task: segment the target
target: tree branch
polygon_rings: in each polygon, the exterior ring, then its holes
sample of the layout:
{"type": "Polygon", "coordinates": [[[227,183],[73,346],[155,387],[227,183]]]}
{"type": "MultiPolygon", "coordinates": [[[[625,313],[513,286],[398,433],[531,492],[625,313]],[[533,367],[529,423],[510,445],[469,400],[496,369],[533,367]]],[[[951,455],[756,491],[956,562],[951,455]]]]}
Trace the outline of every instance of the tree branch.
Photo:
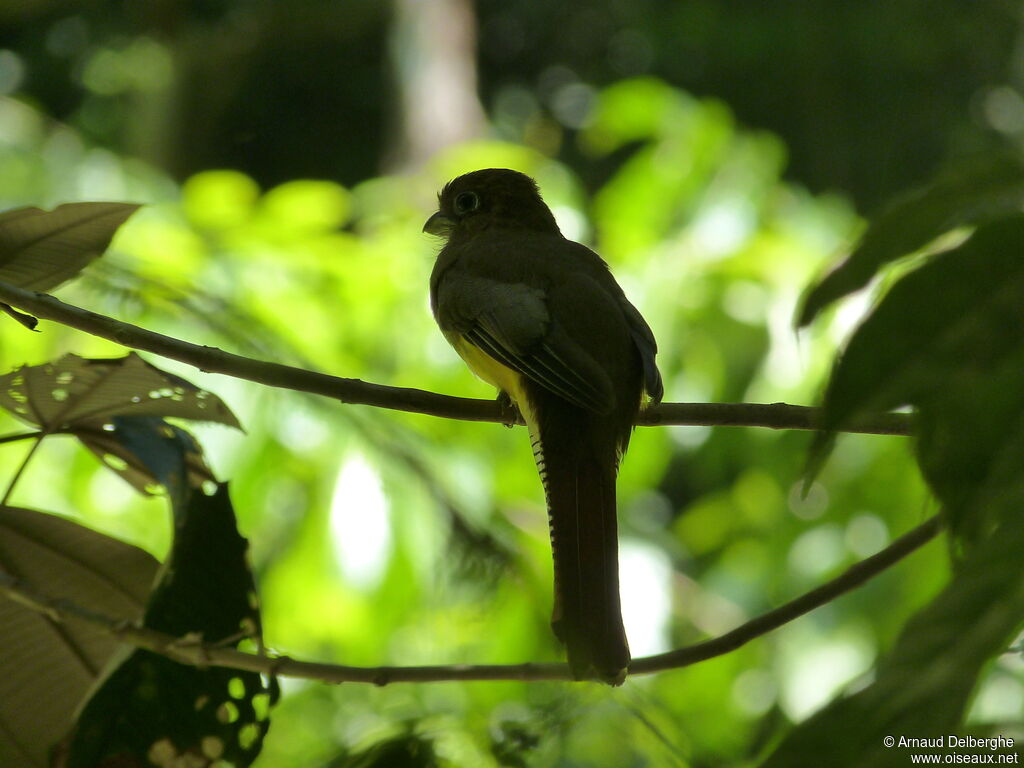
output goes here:
{"type": "MultiPolygon", "coordinates": [[[[336,377],[300,368],[253,359],[170,337],[65,303],[47,294],[25,290],[0,281],[0,301],[16,306],[35,315],[138,350],[146,351],[191,365],[202,371],[222,374],[274,387],[317,394],[351,404],[360,404],[461,420],[523,424],[517,413],[502,409],[495,401],[449,396],[416,389],[380,385],[356,379],[336,377]]],[[[782,404],[664,403],[642,411],[637,424],[645,426],[679,425],[767,427],[777,429],[814,430],[819,422],[819,408],[782,404]]],[[[843,431],[876,434],[911,434],[912,424],[909,415],[890,413],[877,415],[846,426],[843,431]]]]}
{"type": "Polygon", "coordinates": [[[629,669],[630,674],[642,674],[686,666],[731,652],[755,638],[768,633],[855,588],[888,568],[935,537],[942,529],[941,515],[937,514],[896,540],[883,550],[853,565],[836,578],[775,609],[759,616],[716,638],[665,653],[634,660],[629,669]]]}
{"type": "MultiPolygon", "coordinates": [[[[197,666],[214,666],[335,683],[356,682],[383,685],[400,682],[481,681],[511,680],[530,681],[548,680],[573,681],[567,664],[551,663],[508,665],[465,665],[398,667],[357,667],[298,661],[285,656],[274,657],[252,654],[165,634],[99,614],[70,602],[43,595],[22,581],[0,570],[0,593],[56,621],[81,621],[112,635],[123,642],[161,654],[176,661],[197,666]]],[[[936,515],[898,539],[883,550],[851,567],[838,577],[815,589],[716,638],[669,652],[633,660],[629,668],[629,675],[645,674],[687,666],[728,653],[857,587],[894,564],[936,536],[941,529],[940,515],[936,515]]]]}

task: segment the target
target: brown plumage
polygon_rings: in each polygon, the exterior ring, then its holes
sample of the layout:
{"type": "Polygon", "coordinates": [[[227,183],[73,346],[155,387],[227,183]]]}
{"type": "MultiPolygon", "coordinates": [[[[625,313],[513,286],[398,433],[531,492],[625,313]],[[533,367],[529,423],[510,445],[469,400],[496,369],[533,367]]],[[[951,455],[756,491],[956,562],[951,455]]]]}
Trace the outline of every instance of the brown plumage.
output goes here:
{"type": "Polygon", "coordinates": [[[486,169],[463,175],[446,185],[439,196],[439,208],[423,229],[446,238],[431,277],[431,306],[443,334],[477,375],[499,388],[516,403],[527,422],[548,505],[555,574],[554,630],[567,647],[569,662],[576,677],[596,677],[613,684],[622,683],[630,657],[621,618],[618,577],[615,477],[645,393],[656,403],[662,396],[662,382],[655,363],[656,343],[649,327],[623,293],[603,261],[591,250],[562,236],[533,179],[512,170],[486,169]]]}

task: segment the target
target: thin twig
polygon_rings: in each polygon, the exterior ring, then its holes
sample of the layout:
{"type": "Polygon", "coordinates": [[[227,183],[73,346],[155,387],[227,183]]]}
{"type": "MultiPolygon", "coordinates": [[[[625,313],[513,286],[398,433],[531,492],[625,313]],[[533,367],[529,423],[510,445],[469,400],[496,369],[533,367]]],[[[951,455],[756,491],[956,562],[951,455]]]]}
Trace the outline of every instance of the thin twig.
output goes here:
{"type": "Polygon", "coordinates": [[[41,432],[36,437],[36,439],[28,451],[12,477],[3,496],[0,500],[0,505],[7,505],[8,502],[17,484],[27,467],[30,461],[37,451],[42,442],[42,438],[46,436],[47,432],[41,432]]]}
{"type": "MultiPolygon", "coordinates": [[[[153,353],[191,365],[205,372],[218,373],[275,387],[317,394],[351,404],[361,404],[460,420],[506,423],[513,417],[495,401],[449,396],[417,389],[380,385],[356,379],[336,377],[300,368],[248,358],[211,347],[198,345],[151,331],[62,302],[47,294],[26,290],[0,282],[0,300],[36,315],[131,348],[153,353]]],[[[664,403],[644,410],[638,421],[638,425],[651,426],[671,425],[738,426],[809,430],[817,429],[820,409],[783,404],[709,404],[664,403]]],[[[907,414],[881,414],[844,427],[842,431],[878,434],[911,434],[912,424],[907,414]]]]}
{"type": "MultiPolygon", "coordinates": [[[[196,643],[101,615],[67,601],[44,596],[22,581],[0,571],[0,593],[36,611],[60,621],[78,620],[100,628],[123,642],[159,653],[180,662],[200,666],[208,665],[336,683],[355,682],[383,685],[401,682],[483,681],[510,680],[531,681],[546,680],[569,681],[573,679],[567,664],[553,663],[509,665],[459,665],[404,667],[357,667],[299,661],[285,656],[275,657],[245,653],[213,644],[196,643]]],[[[936,515],[898,539],[880,552],[858,563],[833,580],[717,638],[662,654],[635,659],[628,670],[630,675],[645,674],[683,667],[728,653],[851,590],[888,568],[936,536],[941,529],[940,517],[936,515]]]]}
{"type": "Polygon", "coordinates": [[[35,432],[17,433],[1,436],[0,437],[0,444],[16,442],[28,439],[41,437],[45,434],[41,431],[33,431],[35,432]]]}

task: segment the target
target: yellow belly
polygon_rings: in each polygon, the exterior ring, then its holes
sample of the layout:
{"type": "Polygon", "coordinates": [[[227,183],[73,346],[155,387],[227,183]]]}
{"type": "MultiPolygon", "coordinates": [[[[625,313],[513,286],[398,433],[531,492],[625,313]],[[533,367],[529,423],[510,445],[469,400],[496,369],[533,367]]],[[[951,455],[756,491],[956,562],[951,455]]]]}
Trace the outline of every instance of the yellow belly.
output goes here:
{"type": "Polygon", "coordinates": [[[532,426],[534,420],[532,410],[523,386],[523,378],[521,374],[499,362],[469,342],[460,333],[445,333],[447,339],[477,377],[508,394],[518,407],[528,426],[532,426]]]}

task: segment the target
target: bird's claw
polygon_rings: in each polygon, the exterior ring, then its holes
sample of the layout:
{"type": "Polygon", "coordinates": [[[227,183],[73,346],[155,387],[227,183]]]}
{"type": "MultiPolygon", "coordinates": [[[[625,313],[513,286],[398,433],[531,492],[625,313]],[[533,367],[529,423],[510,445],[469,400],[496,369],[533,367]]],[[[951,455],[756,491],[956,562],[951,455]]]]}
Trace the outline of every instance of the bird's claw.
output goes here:
{"type": "Polygon", "coordinates": [[[518,408],[506,391],[499,391],[496,400],[501,411],[502,423],[505,427],[511,428],[521,421],[521,415],[518,408]]]}

